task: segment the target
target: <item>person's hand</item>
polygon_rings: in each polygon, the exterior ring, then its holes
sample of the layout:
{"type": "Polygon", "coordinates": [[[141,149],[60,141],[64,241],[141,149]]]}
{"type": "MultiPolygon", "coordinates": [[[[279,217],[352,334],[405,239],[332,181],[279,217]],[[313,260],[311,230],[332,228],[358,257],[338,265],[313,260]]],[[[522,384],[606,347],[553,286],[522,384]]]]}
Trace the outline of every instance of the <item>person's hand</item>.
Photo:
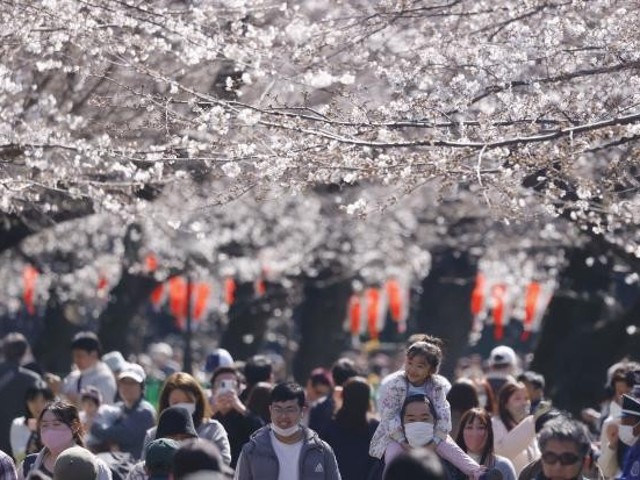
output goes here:
{"type": "Polygon", "coordinates": [[[54,396],[58,396],[60,394],[62,385],[62,381],[61,377],[52,373],[48,372],[44,374],[44,379],[50,389],[54,395],[54,396]]]}
{"type": "Polygon", "coordinates": [[[246,408],[239,398],[236,392],[232,390],[228,390],[217,394],[214,398],[215,398],[216,405],[220,411],[227,412],[233,409],[237,411],[242,414],[245,414],[246,408]]]}
{"type": "Polygon", "coordinates": [[[605,431],[606,437],[609,442],[609,447],[613,449],[617,447],[618,439],[618,425],[614,422],[610,422],[606,427],[605,431]]]}
{"type": "Polygon", "coordinates": [[[37,419],[35,418],[29,418],[27,421],[27,425],[29,430],[35,432],[37,429],[37,419]]]}
{"type": "Polygon", "coordinates": [[[480,480],[484,476],[487,471],[487,467],[481,465],[473,472],[472,476],[473,480],[480,480]]]}

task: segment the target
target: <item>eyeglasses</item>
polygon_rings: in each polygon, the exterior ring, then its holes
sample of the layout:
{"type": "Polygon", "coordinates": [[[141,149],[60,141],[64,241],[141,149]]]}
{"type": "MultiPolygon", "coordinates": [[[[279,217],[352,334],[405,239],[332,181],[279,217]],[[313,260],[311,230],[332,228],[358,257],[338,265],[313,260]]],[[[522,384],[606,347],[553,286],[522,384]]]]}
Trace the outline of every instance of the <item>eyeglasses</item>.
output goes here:
{"type": "Polygon", "coordinates": [[[546,452],[542,454],[542,461],[547,464],[554,464],[559,461],[561,465],[565,466],[574,465],[580,460],[579,456],[573,453],[569,452],[565,452],[559,455],[553,452],[546,452]]]}
{"type": "Polygon", "coordinates": [[[271,410],[272,415],[277,416],[285,416],[283,415],[290,416],[297,415],[300,411],[300,409],[295,407],[279,408],[281,407],[272,407],[271,410]]]}

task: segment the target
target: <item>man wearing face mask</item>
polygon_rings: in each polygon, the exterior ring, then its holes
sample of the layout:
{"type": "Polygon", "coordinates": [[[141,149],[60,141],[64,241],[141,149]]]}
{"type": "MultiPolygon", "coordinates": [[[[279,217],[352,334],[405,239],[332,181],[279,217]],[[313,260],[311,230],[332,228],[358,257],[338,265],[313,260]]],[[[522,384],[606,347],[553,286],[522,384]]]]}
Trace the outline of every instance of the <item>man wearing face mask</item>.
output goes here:
{"type": "Polygon", "coordinates": [[[235,473],[235,480],[251,480],[259,478],[266,480],[303,480],[308,478],[334,480],[341,480],[335,456],[330,446],[314,432],[301,424],[305,403],[304,389],[296,383],[284,383],[278,385],[272,390],[270,398],[270,411],[272,423],[255,432],[248,443],[244,446],[240,455],[235,473]]]}
{"type": "Polygon", "coordinates": [[[483,467],[478,471],[478,464],[454,442],[444,441],[436,445],[434,439],[435,410],[427,396],[417,393],[406,398],[401,411],[401,419],[403,431],[409,445],[412,449],[425,447],[433,449],[443,461],[443,465],[452,478],[456,478],[457,474],[452,466],[458,469],[469,478],[477,474],[481,480],[497,478],[494,469],[488,471],[483,467]]]}
{"type": "Polygon", "coordinates": [[[640,443],[637,441],[640,436],[640,400],[629,395],[624,394],[622,402],[622,414],[618,434],[618,439],[630,447],[627,452],[624,461],[622,471],[621,480],[636,480],[640,479],[640,443]]]}

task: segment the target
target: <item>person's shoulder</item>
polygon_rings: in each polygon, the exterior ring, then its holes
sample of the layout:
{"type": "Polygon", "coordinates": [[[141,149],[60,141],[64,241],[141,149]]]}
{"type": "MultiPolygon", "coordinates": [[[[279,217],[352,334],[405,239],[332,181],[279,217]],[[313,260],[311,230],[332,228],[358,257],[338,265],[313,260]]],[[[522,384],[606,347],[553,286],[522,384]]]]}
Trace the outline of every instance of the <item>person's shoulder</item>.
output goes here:
{"type": "Polygon", "coordinates": [[[5,452],[1,450],[0,451],[0,461],[2,461],[4,463],[11,462],[9,463],[14,464],[12,457],[5,452]]]}
{"type": "Polygon", "coordinates": [[[17,371],[19,376],[25,380],[30,383],[42,382],[42,377],[37,373],[32,370],[20,366],[17,371]]]}
{"type": "Polygon", "coordinates": [[[143,399],[139,402],[138,409],[144,411],[148,411],[152,413],[155,417],[155,411],[156,411],[154,407],[150,402],[145,399],[143,399]]]}
{"type": "Polygon", "coordinates": [[[331,448],[327,442],[322,439],[318,433],[314,430],[305,426],[302,426],[303,432],[303,436],[305,443],[316,446],[322,449],[331,448]]]}
{"type": "Polygon", "coordinates": [[[270,427],[266,425],[252,433],[249,439],[242,448],[243,452],[251,453],[254,449],[259,448],[266,448],[271,446],[270,431],[270,427]]]}
{"type": "Polygon", "coordinates": [[[450,387],[451,384],[449,380],[444,376],[440,374],[433,374],[430,378],[431,381],[434,385],[442,387],[450,387]]]}
{"type": "Polygon", "coordinates": [[[214,418],[210,417],[203,420],[202,424],[202,428],[205,429],[209,430],[220,429],[220,428],[224,429],[224,427],[220,421],[214,418]]]}
{"type": "Polygon", "coordinates": [[[380,385],[380,392],[399,387],[406,388],[406,383],[407,383],[405,371],[402,368],[386,376],[383,380],[380,385]]]}
{"type": "Polygon", "coordinates": [[[64,382],[68,382],[75,379],[79,378],[81,374],[81,371],[77,369],[73,369],[75,370],[71,370],[64,378],[64,382]]]}
{"type": "MultiPolygon", "coordinates": [[[[12,420],[12,427],[13,425],[18,426],[25,426],[26,428],[26,417],[24,416],[19,416],[21,417],[17,417],[12,420]]],[[[0,452],[2,452],[1,449],[0,452]]]]}
{"type": "Polygon", "coordinates": [[[503,456],[497,455],[495,455],[495,461],[496,467],[500,468],[501,467],[511,470],[515,472],[515,469],[513,464],[511,460],[503,456]]]}
{"type": "Polygon", "coordinates": [[[103,377],[107,377],[115,382],[114,374],[113,373],[106,363],[100,361],[96,364],[95,369],[95,375],[98,376],[103,377]]]}

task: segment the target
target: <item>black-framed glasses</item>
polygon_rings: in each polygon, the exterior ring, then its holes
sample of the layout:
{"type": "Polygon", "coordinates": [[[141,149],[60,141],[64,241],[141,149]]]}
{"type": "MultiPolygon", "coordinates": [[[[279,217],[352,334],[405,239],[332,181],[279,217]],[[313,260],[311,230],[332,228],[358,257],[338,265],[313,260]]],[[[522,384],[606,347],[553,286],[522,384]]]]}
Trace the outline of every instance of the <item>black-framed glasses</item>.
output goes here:
{"type": "Polygon", "coordinates": [[[577,463],[581,458],[577,455],[573,453],[569,452],[565,452],[561,454],[557,454],[549,451],[542,454],[542,461],[547,464],[554,464],[559,461],[561,465],[566,466],[573,465],[577,463]]]}

